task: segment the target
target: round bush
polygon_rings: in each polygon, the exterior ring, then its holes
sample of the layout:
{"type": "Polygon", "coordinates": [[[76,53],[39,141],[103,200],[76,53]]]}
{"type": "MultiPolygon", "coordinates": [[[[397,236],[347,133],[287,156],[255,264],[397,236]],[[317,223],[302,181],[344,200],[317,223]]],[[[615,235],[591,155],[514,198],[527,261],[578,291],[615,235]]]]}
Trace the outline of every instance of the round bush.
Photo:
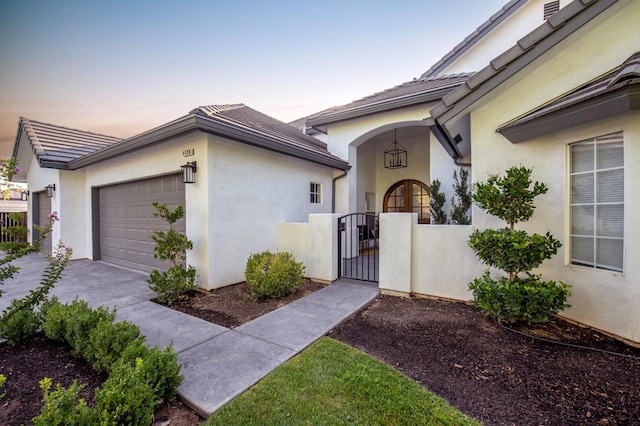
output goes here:
{"type": "Polygon", "coordinates": [[[287,252],[278,252],[274,254],[266,250],[265,252],[253,254],[248,259],[245,271],[245,278],[251,292],[251,296],[254,300],[275,299],[283,297],[292,293],[302,285],[305,267],[301,262],[297,262],[292,254],[287,252]]]}

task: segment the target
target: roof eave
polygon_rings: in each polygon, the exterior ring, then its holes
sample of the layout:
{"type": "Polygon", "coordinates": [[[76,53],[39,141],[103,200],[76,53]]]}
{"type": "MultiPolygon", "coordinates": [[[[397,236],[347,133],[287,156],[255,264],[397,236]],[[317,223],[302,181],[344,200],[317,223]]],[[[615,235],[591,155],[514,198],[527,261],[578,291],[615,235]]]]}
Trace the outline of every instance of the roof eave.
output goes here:
{"type": "Polygon", "coordinates": [[[565,129],[574,127],[612,116],[626,113],[632,111],[640,110],[640,82],[630,85],[625,85],[615,90],[610,91],[569,106],[551,111],[543,115],[501,126],[496,131],[513,143],[519,143],[556,132],[565,129]]]}
{"type": "Polygon", "coordinates": [[[563,8],[539,27],[521,39],[511,48],[491,61],[489,65],[464,82],[461,86],[449,93],[443,100],[430,111],[431,115],[445,126],[451,120],[467,111],[473,104],[521,70],[612,5],[619,0],[598,0],[585,4],[581,2],[575,2],[563,8]],[[563,21],[562,19],[567,14],[571,15],[563,21]]]}
{"type": "Polygon", "coordinates": [[[210,118],[200,115],[191,114],[180,118],[174,121],[96,152],[69,162],[66,166],[52,163],[48,166],[52,168],[65,168],[73,170],[84,167],[143,148],[156,143],[161,142],[180,135],[195,131],[202,131],[206,133],[213,134],[251,145],[271,150],[341,170],[347,170],[351,167],[343,160],[300,148],[287,145],[266,137],[216,121],[210,118]]]}
{"type": "Polygon", "coordinates": [[[385,112],[440,100],[446,94],[453,90],[450,85],[447,87],[433,91],[406,96],[399,98],[395,98],[375,103],[354,108],[320,117],[311,118],[307,121],[307,125],[321,132],[326,133],[321,127],[338,122],[361,117],[378,113],[385,112]]]}

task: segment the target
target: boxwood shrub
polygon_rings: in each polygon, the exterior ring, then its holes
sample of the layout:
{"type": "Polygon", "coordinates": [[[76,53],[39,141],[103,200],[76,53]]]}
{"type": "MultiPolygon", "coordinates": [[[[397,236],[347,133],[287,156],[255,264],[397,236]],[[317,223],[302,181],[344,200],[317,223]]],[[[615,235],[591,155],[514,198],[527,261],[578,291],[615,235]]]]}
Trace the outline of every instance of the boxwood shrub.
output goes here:
{"type": "Polygon", "coordinates": [[[250,289],[252,299],[257,301],[267,299],[275,299],[283,297],[293,293],[296,289],[300,287],[303,281],[305,267],[301,262],[297,262],[295,258],[291,253],[285,252],[278,252],[274,254],[269,251],[259,253],[251,254],[247,262],[245,273],[246,282],[250,289]]]}

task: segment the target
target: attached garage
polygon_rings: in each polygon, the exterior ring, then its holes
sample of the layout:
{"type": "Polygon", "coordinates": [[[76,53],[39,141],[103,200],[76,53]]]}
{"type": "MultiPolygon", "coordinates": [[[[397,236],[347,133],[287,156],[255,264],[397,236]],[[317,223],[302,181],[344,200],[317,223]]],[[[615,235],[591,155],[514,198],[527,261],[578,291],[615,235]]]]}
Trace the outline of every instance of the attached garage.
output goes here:
{"type": "MultiPolygon", "coordinates": [[[[168,229],[168,224],[161,219],[155,217],[153,203],[166,204],[171,210],[180,205],[185,206],[185,187],[179,174],[175,174],[97,188],[94,191],[94,196],[98,201],[94,208],[94,229],[99,235],[94,241],[94,258],[122,266],[144,271],[167,267],[161,261],[153,257],[155,244],[151,238],[152,231],[168,229]]],[[[185,222],[183,218],[175,225],[179,231],[185,232],[185,222]]]]}
{"type": "MultiPolygon", "coordinates": [[[[51,198],[46,197],[44,191],[34,193],[32,197],[33,215],[33,220],[36,225],[41,226],[46,225],[49,219],[49,215],[51,214],[52,210],[51,198]]],[[[52,238],[49,234],[43,243],[42,249],[46,254],[51,255],[52,253],[52,238]]],[[[33,237],[34,242],[39,237],[38,230],[34,230],[33,237]]]]}

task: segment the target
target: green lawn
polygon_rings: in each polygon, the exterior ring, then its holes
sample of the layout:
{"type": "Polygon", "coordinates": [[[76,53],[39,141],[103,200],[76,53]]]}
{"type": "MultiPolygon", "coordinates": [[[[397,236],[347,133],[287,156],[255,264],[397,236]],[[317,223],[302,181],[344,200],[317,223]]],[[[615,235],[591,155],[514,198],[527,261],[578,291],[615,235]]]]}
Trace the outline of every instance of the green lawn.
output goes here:
{"type": "Polygon", "coordinates": [[[338,341],[325,337],[312,345],[298,356],[279,367],[256,385],[224,407],[208,419],[206,425],[402,425],[479,425],[450,406],[445,401],[387,365],[338,341]]]}

